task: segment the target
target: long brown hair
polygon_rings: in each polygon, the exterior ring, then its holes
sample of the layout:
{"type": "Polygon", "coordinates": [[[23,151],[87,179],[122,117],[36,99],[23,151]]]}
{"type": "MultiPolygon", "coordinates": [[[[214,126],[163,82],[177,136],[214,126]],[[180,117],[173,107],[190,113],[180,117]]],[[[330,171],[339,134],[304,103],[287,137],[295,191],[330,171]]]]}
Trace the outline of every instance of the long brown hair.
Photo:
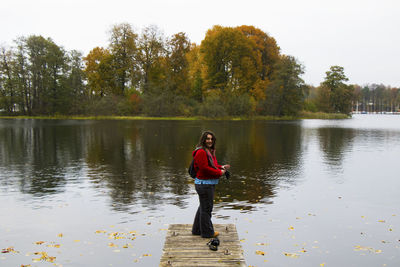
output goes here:
{"type": "Polygon", "coordinates": [[[215,149],[216,139],[215,135],[212,131],[208,130],[203,132],[199,140],[199,144],[198,142],[197,147],[203,148],[203,149],[207,148],[206,143],[207,135],[211,135],[212,137],[213,143],[210,149],[212,154],[214,154],[215,149]]]}

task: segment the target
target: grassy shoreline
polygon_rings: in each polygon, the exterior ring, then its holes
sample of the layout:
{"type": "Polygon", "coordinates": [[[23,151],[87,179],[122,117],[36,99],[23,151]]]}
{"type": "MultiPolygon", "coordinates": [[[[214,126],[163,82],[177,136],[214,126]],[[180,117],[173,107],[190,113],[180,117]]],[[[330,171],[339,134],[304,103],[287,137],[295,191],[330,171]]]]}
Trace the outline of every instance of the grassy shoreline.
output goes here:
{"type": "Polygon", "coordinates": [[[263,116],[241,117],[234,117],[212,118],[198,116],[186,117],[158,117],[136,116],[66,116],[62,115],[46,116],[4,116],[0,115],[0,119],[38,119],[61,120],[174,120],[187,121],[210,120],[228,120],[232,121],[255,120],[283,121],[291,120],[314,119],[346,119],[352,117],[345,114],[340,114],[320,113],[303,112],[296,117],[292,116],[285,116],[281,117],[273,116],[263,116]]]}

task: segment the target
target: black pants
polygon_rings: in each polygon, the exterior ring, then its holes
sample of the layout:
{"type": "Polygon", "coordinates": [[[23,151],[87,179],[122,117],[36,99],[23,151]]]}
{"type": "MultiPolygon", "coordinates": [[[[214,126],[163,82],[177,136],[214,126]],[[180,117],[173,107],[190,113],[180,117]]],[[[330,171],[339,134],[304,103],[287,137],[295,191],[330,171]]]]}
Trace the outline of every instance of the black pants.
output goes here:
{"type": "Polygon", "coordinates": [[[192,234],[196,235],[200,235],[205,238],[212,237],[214,234],[214,230],[213,225],[211,221],[212,214],[215,185],[205,184],[195,184],[195,189],[199,196],[199,200],[200,204],[195,217],[192,229],[192,234]]]}

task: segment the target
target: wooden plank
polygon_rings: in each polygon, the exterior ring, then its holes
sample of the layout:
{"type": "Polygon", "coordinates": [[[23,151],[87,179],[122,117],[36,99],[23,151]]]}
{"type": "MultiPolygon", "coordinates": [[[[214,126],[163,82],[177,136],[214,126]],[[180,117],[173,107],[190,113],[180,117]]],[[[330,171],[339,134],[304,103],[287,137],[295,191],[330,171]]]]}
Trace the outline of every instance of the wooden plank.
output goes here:
{"type": "Polygon", "coordinates": [[[171,224],[169,226],[163,250],[163,254],[160,260],[160,267],[203,266],[246,266],[241,245],[240,244],[235,224],[214,224],[214,229],[220,233],[218,237],[220,241],[220,244],[217,251],[210,250],[207,243],[211,238],[203,238],[191,234],[192,224],[171,224]]]}

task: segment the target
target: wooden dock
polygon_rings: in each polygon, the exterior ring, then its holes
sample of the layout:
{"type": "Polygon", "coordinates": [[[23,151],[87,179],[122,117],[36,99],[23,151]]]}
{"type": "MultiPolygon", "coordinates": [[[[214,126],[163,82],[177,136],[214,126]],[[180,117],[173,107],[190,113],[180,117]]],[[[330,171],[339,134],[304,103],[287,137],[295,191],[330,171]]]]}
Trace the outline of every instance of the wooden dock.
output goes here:
{"type": "Polygon", "coordinates": [[[235,224],[214,224],[214,229],[219,232],[219,236],[220,244],[217,251],[210,250],[207,243],[211,238],[203,238],[191,234],[192,224],[171,224],[169,226],[160,263],[160,267],[191,266],[246,266],[241,246],[239,240],[235,224]]]}

